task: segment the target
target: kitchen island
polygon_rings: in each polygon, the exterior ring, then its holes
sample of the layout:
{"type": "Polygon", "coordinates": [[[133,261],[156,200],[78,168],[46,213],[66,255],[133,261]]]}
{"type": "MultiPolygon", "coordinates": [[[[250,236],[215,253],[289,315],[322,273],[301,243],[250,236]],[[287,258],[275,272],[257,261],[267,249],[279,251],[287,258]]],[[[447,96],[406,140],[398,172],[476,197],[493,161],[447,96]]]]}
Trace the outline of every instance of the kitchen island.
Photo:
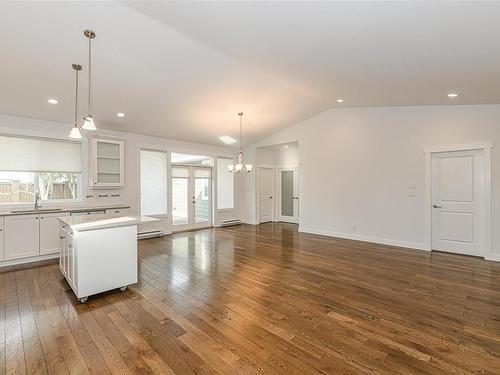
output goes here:
{"type": "Polygon", "coordinates": [[[88,296],[118,288],[124,291],[127,286],[137,282],[137,225],[143,223],[157,221],[155,218],[140,216],[112,215],[87,215],[85,216],[67,216],[58,218],[60,224],[59,228],[60,236],[60,252],[59,263],[60,269],[78,299],[84,304],[87,300],[88,296]]]}

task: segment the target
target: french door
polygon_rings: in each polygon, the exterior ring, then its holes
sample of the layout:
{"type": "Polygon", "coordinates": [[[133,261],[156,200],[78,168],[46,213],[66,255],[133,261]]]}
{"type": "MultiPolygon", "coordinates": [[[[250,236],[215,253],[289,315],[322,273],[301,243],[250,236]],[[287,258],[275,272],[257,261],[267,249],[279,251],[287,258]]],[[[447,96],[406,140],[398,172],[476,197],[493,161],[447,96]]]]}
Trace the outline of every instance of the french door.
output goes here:
{"type": "Polygon", "coordinates": [[[284,222],[297,223],[299,222],[299,200],[298,185],[298,168],[288,168],[286,169],[280,169],[280,174],[279,179],[280,183],[279,220],[284,222]]]}
{"type": "Polygon", "coordinates": [[[211,171],[211,167],[172,166],[171,180],[172,202],[172,210],[171,214],[172,220],[172,231],[179,231],[210,227],[212,224],[211,214],[212,210],[211,171]]]}

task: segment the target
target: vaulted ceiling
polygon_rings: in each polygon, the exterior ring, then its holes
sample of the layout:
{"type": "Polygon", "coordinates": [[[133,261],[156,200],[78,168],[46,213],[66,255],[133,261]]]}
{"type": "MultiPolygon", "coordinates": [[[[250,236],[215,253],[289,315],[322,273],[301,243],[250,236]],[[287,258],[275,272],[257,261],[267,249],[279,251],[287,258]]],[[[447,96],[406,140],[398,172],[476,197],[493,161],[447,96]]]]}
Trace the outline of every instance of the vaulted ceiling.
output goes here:
{"type": "Polygon", "coordinates": [[[211,144],[221,144],[218,137],[222,135],[238,136],[238,111],[244,111],[245,141],[249,143],[333,107],[500,103],[500,2],[150,2],[135,2],[1,2],[0,8],[0,112],[61,122],[61,126],[71,126],[74,101],[74,78],[71,64],[77,62],[83,65],[80,106],[83,117],[86,103],[87,42],[82,33],[84,28],[93,28],[97,34],[94,44],[94,67],[95,115],[99,127],[211,144]],[[453,99],[447,97],[447,92],[457,92],[459,96],[453,99]],[[47,104],[49,98],[59,99],[58,105],[47,104]],[[116,112],[124,112],[126,117],[118,118],[116,112]]]}

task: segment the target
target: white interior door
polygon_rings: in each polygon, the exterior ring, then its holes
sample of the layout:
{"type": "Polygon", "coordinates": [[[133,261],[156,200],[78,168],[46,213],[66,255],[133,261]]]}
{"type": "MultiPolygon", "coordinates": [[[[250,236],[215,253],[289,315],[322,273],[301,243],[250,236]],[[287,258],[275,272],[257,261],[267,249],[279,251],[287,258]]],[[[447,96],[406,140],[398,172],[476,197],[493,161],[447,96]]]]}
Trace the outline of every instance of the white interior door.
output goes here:
{"type": "Polygon", "coordinates": [[[273,220],[274,203],[274,172],[272,168],[265,168],[261,167],[259,170],[259,222],[261,223],[268,222],[273,220]]]}
{"type": "Polygon", "coordinates": [[[173,231],[178,231],[209,227],[212,225],[212,218],[211,168],[207,167],[173,166],[172,169],[172,227],[173,231]]]}
{"type": "Polygon", "coordinates": [[[279,207],[280,217],[280,221],[295,223],[299,223],[299,205],[298,182],[298,168],[280,169],[280,203],[279,207]]]}
{"type": "Polygon", "coordinates": [[[483,151],[469,151],[449,152],[433,154],[431,159],[432,187],[432,249],[444,251],[478,256],[482,256],[483,232],[483,176],[484,172],[483,151]]]}

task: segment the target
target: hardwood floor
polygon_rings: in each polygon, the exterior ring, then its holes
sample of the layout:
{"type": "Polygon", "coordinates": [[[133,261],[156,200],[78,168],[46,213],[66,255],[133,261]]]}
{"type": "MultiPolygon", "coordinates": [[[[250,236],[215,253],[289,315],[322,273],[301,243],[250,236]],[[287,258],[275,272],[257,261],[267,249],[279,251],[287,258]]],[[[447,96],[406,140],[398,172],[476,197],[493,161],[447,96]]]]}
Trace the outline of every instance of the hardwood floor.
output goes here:
{"type": "Polygon", "coordinates": [[[249,225],[184,233],[139,242],[140,262],[140,282],[123,293],[115,291],[91,297],[87,304],[79,304],[55,264],[0,273],[0,374],[92,373],[179,374],[197,373],[294,374],[381,374],[500,374],[500,264],[469,257],[406,250],[386,246],[298,233],[295,225],[270,223],[254,227],[249,225]]]}

